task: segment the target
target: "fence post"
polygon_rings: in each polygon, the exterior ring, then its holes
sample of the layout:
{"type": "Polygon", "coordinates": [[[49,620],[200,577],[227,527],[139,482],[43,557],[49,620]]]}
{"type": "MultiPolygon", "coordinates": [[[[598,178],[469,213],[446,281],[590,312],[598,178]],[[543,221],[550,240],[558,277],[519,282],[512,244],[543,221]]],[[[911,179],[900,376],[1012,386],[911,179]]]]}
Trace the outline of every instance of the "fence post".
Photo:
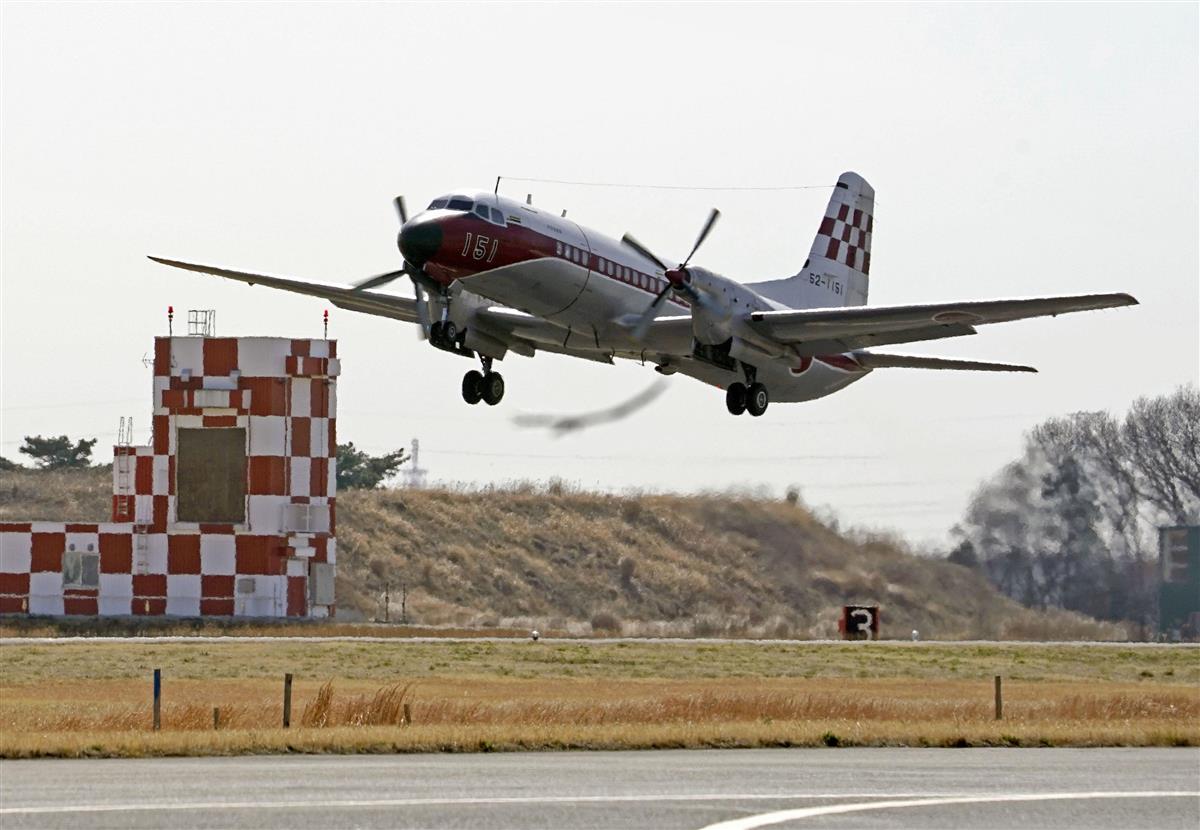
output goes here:
{"type": "Polygon", "coordinates": [[[1003,707],[1002,700],[1002,683],[1000,675],[995,675],[994,682],[995,720],[1001,720],[1003,707]]]}
{"type": "Polygon", "coordinates": [[[213,707],[213,729],[217,731],[220,727],[220,712],[219,707],[213,707]]]}
{"type": "Polygon", "coordinates": [[[286,672],[284,680],[283,720],[283,728],[289,728],[291,717],[291,701],[292,683],[293,675],[286,672]]]}
{"type": "Polygon", "coordinates": [[[153,731],[159,731],[161,726],[161,669],[155,668],[153,674],[153,731]]]}

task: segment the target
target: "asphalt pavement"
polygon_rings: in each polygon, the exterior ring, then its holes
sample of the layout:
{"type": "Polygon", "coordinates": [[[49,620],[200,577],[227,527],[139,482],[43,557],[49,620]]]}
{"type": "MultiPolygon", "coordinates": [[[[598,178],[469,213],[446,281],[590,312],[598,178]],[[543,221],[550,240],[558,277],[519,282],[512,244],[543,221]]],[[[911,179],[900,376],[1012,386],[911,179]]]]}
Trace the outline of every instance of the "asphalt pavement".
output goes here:
{"type": "Polygon", "coordinates": [[[0,828],[288,828],[668,828],[748,830],[759,827],[986,828],[1200,828],[1200,749],[836,749],[716,750],[369,756],[262,756],[229,758],[0,761],[0,828]]]}

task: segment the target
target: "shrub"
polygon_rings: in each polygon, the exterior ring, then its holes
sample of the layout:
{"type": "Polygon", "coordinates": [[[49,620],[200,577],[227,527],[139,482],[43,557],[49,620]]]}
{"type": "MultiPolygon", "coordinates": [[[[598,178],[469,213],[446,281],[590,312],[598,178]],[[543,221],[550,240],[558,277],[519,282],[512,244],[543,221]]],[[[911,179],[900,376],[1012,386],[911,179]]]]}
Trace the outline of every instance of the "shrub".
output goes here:
{"type": "Polygon", "coordinates": [[[621,629],[621,621],[616,615],[608,611],[601,611],[593,615],[591,621],[591,626],[594,631],[609,633],[619,633],[621,629]]]}

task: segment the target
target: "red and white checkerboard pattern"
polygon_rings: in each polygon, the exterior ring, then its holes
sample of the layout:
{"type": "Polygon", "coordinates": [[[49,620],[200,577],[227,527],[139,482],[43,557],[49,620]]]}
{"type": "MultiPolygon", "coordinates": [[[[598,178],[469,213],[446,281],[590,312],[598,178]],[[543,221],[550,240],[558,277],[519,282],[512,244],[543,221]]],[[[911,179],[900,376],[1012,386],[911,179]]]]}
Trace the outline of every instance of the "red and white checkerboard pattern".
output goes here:
{"type": "Polygon", "coordinates": [[[340,373],[335,341],[270,338],[167,337],[155,341],[153,439],[149,446],[114,448],[113,523],[0,522],[0,613],[284,617],[328,617],[335,611],[330,591],[310,592],[309,580],[317,570],[329,581],[336,558],[336,378],[340,373]],[[244,522],[237,524],[182,523],[176,519],[176,458],[178,429],[232,427],[246,429],[246,505],[244,522]],[[69,556],[95,557],[99,584],[83,587],[64,584],[64,560],[69,556]]]}
{"type": "Polygon", "coordinates": [[[832,261],[841,263],[865,275],[870,273],[870,253],[873,230],[873,217],[870,212],[832,199],[811,248],[811,256],[823,257],[832,261]]]}

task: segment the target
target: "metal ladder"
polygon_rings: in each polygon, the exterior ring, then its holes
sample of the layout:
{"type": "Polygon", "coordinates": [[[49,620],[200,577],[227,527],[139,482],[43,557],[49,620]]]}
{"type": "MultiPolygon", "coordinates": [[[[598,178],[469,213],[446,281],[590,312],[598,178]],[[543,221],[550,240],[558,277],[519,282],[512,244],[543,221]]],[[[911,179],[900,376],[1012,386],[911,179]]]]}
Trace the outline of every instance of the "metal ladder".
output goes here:
{"type": "Polygon", "coordinates": [[[118,497],[114,520],[125,521],[131,518],[131,497],[133,493],[133,479],[136,466],[136,458],[128,453],[132,445],[132,434],[133,426],[132,417],[120,416],[117,446],[118,452],[114,459],[116,475],[116,493],[118,497]]]}

